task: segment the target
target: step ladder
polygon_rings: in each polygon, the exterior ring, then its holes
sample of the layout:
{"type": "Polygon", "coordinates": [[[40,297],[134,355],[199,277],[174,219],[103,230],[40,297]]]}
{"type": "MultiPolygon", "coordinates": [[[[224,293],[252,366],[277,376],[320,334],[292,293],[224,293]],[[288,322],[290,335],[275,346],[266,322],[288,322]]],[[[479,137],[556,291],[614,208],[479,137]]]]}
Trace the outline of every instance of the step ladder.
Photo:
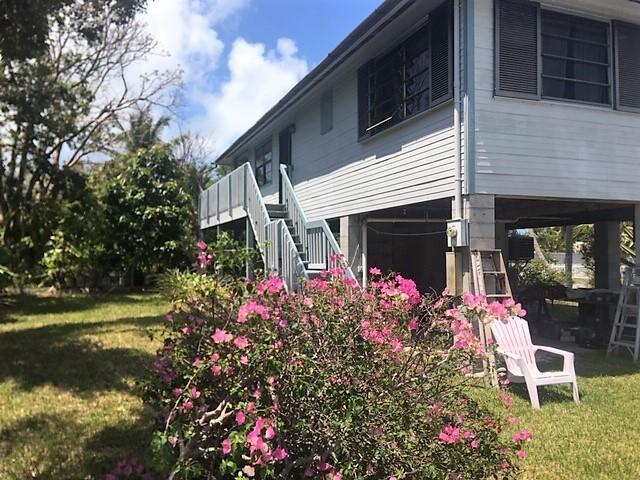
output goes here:
{"type": "Polygon", "coordinates": [[[607,355],[621,347],[627,349],[631,354],[636,363],[640,357],[640,268],[633,268],[625,274],[615,314],[610,340],[607,351],[607,355]]]}
{"type": "MultiPolygon", "coordinates": [[[[485,296],[488,302],[497,301],[501,301],[513,298],[504,260],[500,249],[492,250],[471,250],[471,267],[473,275],[474,294],[485,296]]],[[[488,359],[483,359],[482,364],[482,376],[488,379],[492,386],[498,386],[498,380],[494,355],[490,354],[488,359]]],[[[493,337],[489,325],[479,324],[478,330],[479,337],[483,345],[488,346],[488,340],[493,337]]]]}
{"type": "Polygon", "coordinates": [[[502,255],[501,250],[473,250],[471,253],[471,258],[475,293],[486,296],[488,302],[495,301],[502,301],[508,298],[512,298],[512,293],[507,274],[506,267],[502,255]]]}

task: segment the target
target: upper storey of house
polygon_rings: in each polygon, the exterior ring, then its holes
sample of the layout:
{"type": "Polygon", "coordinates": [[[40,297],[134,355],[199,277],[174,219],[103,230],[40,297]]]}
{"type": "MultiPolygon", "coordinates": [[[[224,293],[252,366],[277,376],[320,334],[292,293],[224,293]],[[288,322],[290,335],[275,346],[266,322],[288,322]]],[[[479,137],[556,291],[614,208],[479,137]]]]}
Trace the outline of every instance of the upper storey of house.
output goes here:
{"type": "Polygon", "coordinates": [[[468,3],[474,20],[468,32],[470,40],[467,60],[473,67],[473,88],[470,92],[473,126],[470,125],[474,175],[470,175],[472,191],[508,195],[587,199],[640,200],[640,24],[640,3],[629,0],[549,0],[541,2],[506,0],[477,0],[468,3]]]}
{"type": "Polygon", "coordinates": [[[332,218],[452,197],[455,190],[457,165],[462,173],[464,193],[485,193],[512,196],[640,201],[640,134],[640,26],[640,4],[627,0],[550,0],[540,3],[527,0],[386,0],[323,61],[219,158],[220,163],[237,165],[250,161],[267,202],[277,202],[280,164],[287,165],[298,196],[309,218],[332,218]],[[454,111],[458,110],[461,127],[456,129],[454,111]]]}

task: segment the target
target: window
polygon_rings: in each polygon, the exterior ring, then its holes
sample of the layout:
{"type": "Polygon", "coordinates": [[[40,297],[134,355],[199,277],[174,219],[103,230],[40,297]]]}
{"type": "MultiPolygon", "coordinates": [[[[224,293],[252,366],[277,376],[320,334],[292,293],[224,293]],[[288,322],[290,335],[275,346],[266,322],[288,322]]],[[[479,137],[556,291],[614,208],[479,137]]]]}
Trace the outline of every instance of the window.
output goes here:
{"type": "Polygon", "coordinates": [[[272,182],[272,163],[273,158],[272,149],[272,141],[270,139],[255,150],[255,166],[256,180],[259,186],[268,184],[272,182]]]}
{"type": "Polygon", "coordinates": [[[495,16],[495,95],[535,99],[546,98],[557,99],[609,106],[621,110],[640,112],[640,56],[637,51],[640,40],[640,26],[618,21],[603,21],[541,8],[539,3],[522,0],[496,0],[495,16]]]}
{"type": "Polygon", "coordinates": [[[543,10],[541,18],[542,50],[542,96],[602,104],[611,104],[610,59],[609,23],[543,10]]]}
{"type": "Polygon", "coordinates": [[[333,129],[333,90],[328,90],[322,95],[321,100],[321,127],[320,132],[322,136],[333,129]]]}
{"type": "Polygon", "coordinates": [[[431,13],[427,23],[391,51],[384,55],[368,62],[358,71],[358,84],[359,136],[364,137],[373,135],[452,97],[452,73],[451,4],[448,0],[431,13]]]}

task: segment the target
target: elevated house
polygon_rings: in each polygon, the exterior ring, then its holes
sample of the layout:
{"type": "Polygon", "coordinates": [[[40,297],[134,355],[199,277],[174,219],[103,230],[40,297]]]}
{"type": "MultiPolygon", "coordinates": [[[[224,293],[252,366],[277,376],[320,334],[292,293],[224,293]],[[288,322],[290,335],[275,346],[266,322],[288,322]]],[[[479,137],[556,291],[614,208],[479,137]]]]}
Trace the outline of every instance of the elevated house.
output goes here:
{"type": "Polygon", "coordinates": [[[397,271],[416,280],[422,289],[468,288],[471,283],[469,250],[498,248],[508,257],[507,231],[523,228],[590,223],[596,224],[596,286],[616,289],[619,284],[619,222],[640,219],[640,2],[631,0],[386,0],[283,98],[219,157],[218,163],[238,168],[201,194],[200,221],[204,232],[224,228],[246,229],[247,240],[262,243],[266,267],[283,274],[293,288],[299,279],[331,264],[332,255],[343,253],[357,281],[366,282],[368,266],[397,271]]]}

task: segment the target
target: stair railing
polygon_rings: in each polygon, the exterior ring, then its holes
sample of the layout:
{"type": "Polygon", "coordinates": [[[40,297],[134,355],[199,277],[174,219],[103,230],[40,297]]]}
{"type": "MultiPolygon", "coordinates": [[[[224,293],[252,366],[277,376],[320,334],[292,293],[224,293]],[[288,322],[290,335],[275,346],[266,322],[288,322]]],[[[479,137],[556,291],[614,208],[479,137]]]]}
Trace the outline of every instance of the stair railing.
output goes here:
{"type": "MultiPolygon", "coordinates": [[[[325,219],[309,222],[299,201],[287,173],[286,165],[281,165],[280,170],[282,189],[282,202],[286,207],[289,218],[293,221],[294,232],[298,235],[308,262],[308,268],[314,270],[328,270],[342,265],[343,257],[341,250],[331,231],[325,219]]],[[[345,273],[351,278],[355,279],[354,274],[348,266],[345,273]]]]}
{"type": "Polygon", "coordinates": [[[305,267],[294,241],[284,219],[279,219],[266,225],[267,238],[269,239],[265,247],[265,267],[268,272],[272,272],[279,273],[282,279],[285,281],[288,291],[296,290],[299,286],[300,280],[308,278],[305,267]]]}

